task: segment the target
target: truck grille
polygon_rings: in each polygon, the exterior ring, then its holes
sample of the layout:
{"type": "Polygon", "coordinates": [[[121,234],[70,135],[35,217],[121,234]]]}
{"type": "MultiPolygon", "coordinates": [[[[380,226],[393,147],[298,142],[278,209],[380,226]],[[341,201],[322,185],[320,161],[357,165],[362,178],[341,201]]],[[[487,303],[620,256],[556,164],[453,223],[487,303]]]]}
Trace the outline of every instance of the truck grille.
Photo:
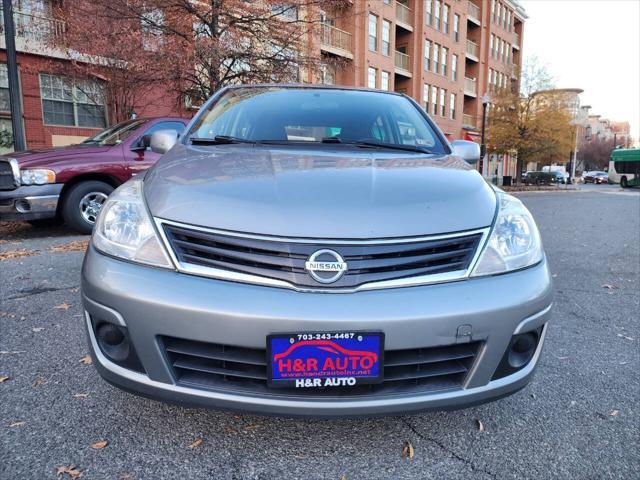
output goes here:
{"type": "Polygon", "coordinates": [[[0,159],[0,190],[13,190],[17,188],[16,181],[13,170],[12,166],[8,160],[4,159],[0,159]]]}
{"type": "Polygon", "coordinates": [[[248,393],[273,395],[339,397],[372,394],[426,393],[436,391],[461,388],[465,378],[474,361],[480,342],[452,345],[439,347],[399,350],[384,350],[384,380],[380,384],[308,390],[304,389],[284,388],[272,389],[267,388],[267,355],[265,349],[252,349],[167,337],[160,337],[178,384],[192,388],[243,392],[248,393]]]}
{"type": "Polygon", "coordinates": [[[193,265],[220,272],[235,272],[255,277],[268,278],[301,288],[346,289],[372,283],[453,272],[465,272],[469,267],[482,237],[482,231],[430,239],[404,239],[396,241],[366,242],[347,242],[343,244],[333,241],[323,244],[321,240],[298,242],[294,240],[267,239],[250,236],[241,236],[163,223],[164,233],[181,267],[193,265]],[[339,280],[330,284],[318,282],[305,269],[305,263],[314,252],[327,247],[339,254],[348,265],[348,270],[339,280]]]}

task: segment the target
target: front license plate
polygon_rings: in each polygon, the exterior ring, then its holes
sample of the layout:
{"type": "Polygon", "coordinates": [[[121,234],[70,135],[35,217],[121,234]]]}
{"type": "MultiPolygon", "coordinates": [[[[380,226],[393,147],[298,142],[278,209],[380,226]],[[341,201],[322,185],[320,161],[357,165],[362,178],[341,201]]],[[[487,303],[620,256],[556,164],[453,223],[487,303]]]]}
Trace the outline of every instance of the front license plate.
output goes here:
{"type": "Polygon", "coordinates": [[[269,387],[308,388],[343,387],[382,382],[383,372],[384,334],[380,332],[313,332],[309,333],[277,334],[267,336],[268,361],[268,383],[269,387]]]}

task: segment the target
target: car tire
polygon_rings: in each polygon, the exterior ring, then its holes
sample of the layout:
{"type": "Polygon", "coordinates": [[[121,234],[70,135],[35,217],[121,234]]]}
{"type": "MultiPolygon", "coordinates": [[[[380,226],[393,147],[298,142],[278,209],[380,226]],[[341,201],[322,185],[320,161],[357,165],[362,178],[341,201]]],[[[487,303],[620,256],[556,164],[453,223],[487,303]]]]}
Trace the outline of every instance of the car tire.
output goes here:
{"type": "Polygon", "coordinates": [[[96,218],[101,206],[114,189],[112,186],[104,182],[92,180],[79,183],[73,186],[64,196],[62,208],[62,215],[65,221],[70,227],[79,232],[85,234],[89,234],[92,232],[96,218]]]}
{"type": "Polygon", "coordinates": [[[622,176],[624,177],[621,177],[620,184],[622,188],[628,188],[628,181],[626,176],[622,176]]]}

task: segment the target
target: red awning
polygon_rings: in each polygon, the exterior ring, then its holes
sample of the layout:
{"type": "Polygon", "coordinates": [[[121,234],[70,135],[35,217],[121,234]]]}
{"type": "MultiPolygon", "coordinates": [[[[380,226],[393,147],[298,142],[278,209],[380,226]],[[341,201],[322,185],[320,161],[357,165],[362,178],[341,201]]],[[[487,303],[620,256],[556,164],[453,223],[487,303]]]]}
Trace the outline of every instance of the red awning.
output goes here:
{"type": "Polygon", "coordinates": [[[480,143],[481,137],[481,135],[474,132],[465,132],[464,140],[478,142],[476,143],[480,143]]]}

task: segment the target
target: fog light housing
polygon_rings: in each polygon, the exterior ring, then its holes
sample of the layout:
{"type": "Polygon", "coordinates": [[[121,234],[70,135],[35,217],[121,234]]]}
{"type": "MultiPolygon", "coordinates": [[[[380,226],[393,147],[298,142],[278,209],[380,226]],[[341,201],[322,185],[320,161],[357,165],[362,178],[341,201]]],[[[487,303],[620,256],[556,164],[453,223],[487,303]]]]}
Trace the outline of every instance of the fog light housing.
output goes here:
{"type": "Polygon", "coordinates": [[[513,336],[505,353],[492,379],[495,380],[514,373],[528,365],[535,353],[539,343],[543,327],[532,331],[519,334],[513,336]]]}
{"type": "Polygon", "coordinates": [[[104,356],[112,362],[122,367],[137,371],[141,373],[146,373],[138,357],[134,347],[130,340],[127,328],[122,326],[91,317],[92,326],[98,347],[104,356]]]}

